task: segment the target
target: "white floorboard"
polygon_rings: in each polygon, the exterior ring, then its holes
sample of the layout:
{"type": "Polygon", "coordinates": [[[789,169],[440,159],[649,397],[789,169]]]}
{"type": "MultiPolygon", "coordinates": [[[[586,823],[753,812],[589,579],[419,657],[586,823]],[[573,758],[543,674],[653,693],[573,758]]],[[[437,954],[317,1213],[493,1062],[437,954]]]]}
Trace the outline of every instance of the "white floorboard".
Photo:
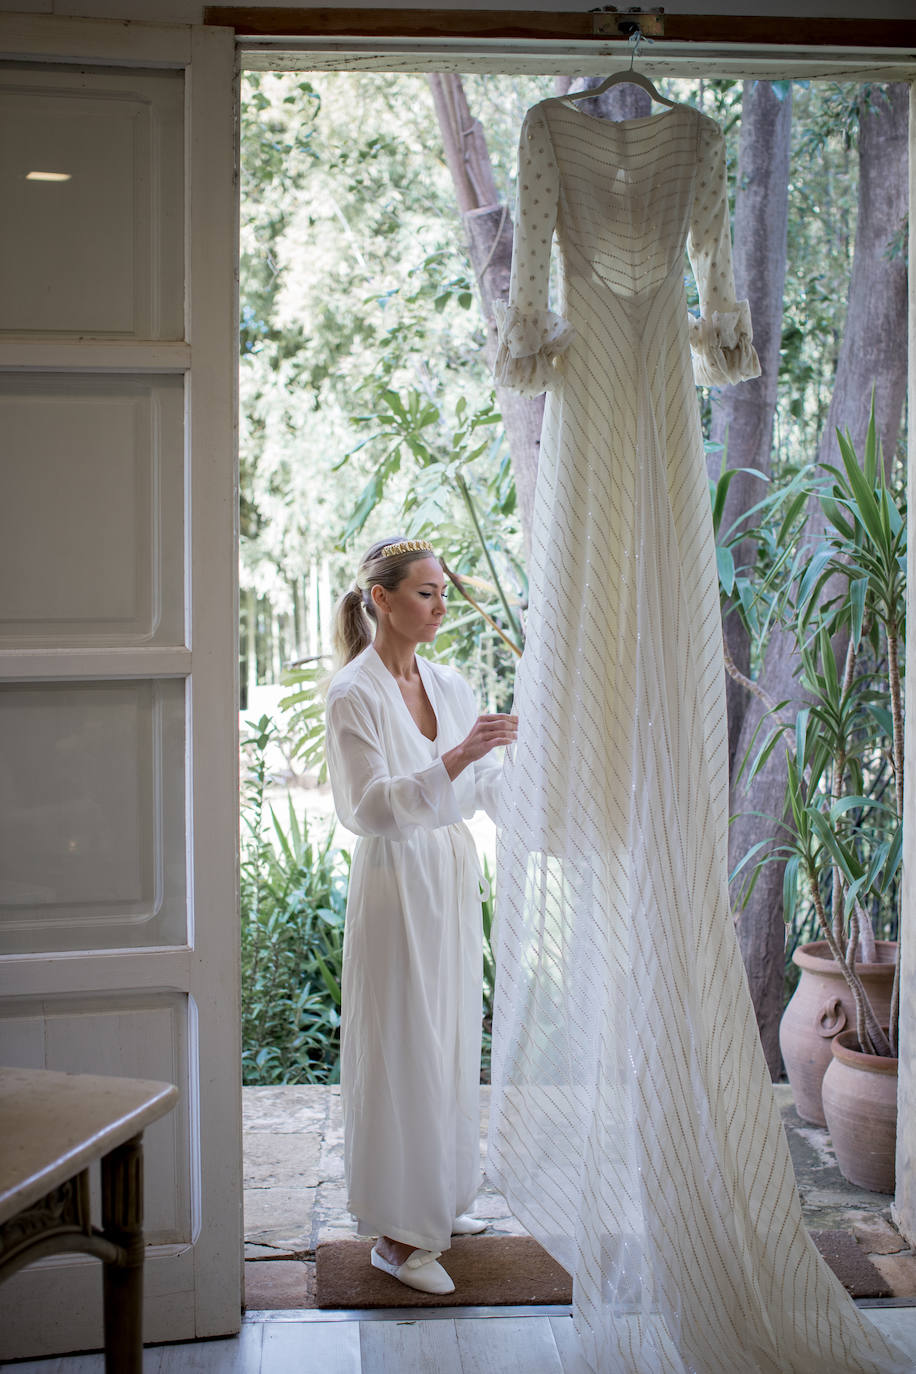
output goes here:
{"type": "MultiPolygon", "coordinates": [[[[53,1357],[41,1360],[0,1364],[0,1370],[7,1371],[11,1374],[104,1374],[104,1356],[99,1354],[53,1357]]],[[[144,1351],[144,1362],[148,1352],[144,1351]]]]}
{"type": "Polygon", "coordinates": [[[374,1321],[360,1324],[361,1374],[403,1374],[407,1371],[433,1371],[437,1374],[464,1374],[455,1328],[466,1323],[442,1319],[429,1321],[374,1321]]]}
{"type": "Polygon", "coordinates": [[[882,1332],[896,1343],[913,1361],[914,1370],[916,1370],[916,1306],[905,1308],[871,1308],[863,1310],[863,1315],[872,1321],[882,1332]]]}
{"type": "Polygon", "coordinates": [[[307,1325],[290,1323],[268,1323],[261,1327],[264,1334],[260,1369],[262,1374],[307,1374],[308,1370],[320,1374],[361,1374],[360,1331],[358,1322],[315,1322],[307,1325]]]}
{"type": "Polygon", "coordinates": [[[578,1338],[576,1334],[572,1317],[567,1315],[549,1318],[564,1374],[586,1374],[586,1368],[582,1359],[578,1338]]]}
{"type": "Polygon", "coordinates": [[[144,1352],[144,1374],[259,1374],[262,1367],[263,1326],[243,1326],[237,1337],[185,1343],[178,1345],[147,1348],[144,1352]],[[158,1365],[152,1362],[158,1355],[158,1365]]]}
{"type": "MultiPolygon", "coordinates": [[[[469,1319],[456,1322],[461,1374],[515,1374],[518,1370],[530,1374],[564,1374],[549,1317],[516,1317],[501,1319],[469,1319]]],[[[375,1374],[367,1370],[364,1374],[375,1374]]]]}
{"type": "MultiPolygon", "coordinates": [[[[400,1319],[359,1321],[285,1320],[246,1322],[237,1338],[147,1348],[144,1352],[144,1374],[582,1374],[571,1319],[565,1316],[493,1317],[482,1318],[400,1319]]],[[[864,1309],[864,1314],[900,1345],[916,1366],[916,1307],[864,1309]]],[[[5,1374],[104,1374],[104,1357],[96,1354],[0,1365],[5,1374]]]]}

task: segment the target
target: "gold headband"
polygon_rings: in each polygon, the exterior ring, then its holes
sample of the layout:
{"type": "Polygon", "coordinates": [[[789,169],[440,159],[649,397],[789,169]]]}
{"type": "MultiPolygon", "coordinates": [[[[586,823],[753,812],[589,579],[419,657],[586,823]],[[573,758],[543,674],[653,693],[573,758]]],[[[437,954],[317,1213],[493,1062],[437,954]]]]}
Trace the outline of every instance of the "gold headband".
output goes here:
{"type": "Polygon", "coordinates": [[[383,547],[380,552],[380,557],[389,557],[414,552],[433,552],[433,545],[427,540],[415,540],[413,541],[405,541],[383,547]]]}

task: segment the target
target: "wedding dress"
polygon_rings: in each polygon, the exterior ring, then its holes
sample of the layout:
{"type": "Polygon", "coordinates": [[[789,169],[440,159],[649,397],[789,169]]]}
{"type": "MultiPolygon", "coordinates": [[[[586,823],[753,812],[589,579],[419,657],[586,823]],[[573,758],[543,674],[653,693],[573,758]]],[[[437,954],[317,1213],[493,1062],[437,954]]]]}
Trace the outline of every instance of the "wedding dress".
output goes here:
{"type": "Polygon", "coordinates": [[[815,1251],[803,1224],[791,1161],[764,1060],[730,914],[727,885],[728,770],[721,625],[709,493],[694,383],[730,384],[759,374],[746,302],[735,301],[722,134],[713,121],[687,106],[618,124],[594,118],[558,98],[530,109],[521,133],[515,250],[510,300],[500,311],[497,380],[530,395],[547,390],[531,551],[530,613],[517,687],[519,735],[508,778],[499,853],[498,956],[488,1174],[528,1229],[574,1277],[574,1318],[589,1368],[624,1374],[847,1374],[910,1368],[853,1304],[815,1251]],[[559,314],[548,309],[549,248],[555,230],[560,256],[559,314]],[[699,290],[700,317],[688,316],[684,283],[685,245],[699,290]]]}

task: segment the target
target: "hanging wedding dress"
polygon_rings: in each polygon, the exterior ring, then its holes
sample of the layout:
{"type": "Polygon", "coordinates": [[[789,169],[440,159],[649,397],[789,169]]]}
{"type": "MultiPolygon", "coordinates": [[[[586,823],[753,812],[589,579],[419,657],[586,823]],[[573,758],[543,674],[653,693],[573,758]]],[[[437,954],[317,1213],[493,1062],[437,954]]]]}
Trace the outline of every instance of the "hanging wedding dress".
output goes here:
{"type": "Polygon", "coordinates": [[[516,694],[520,723],[500,842],[498,962],[488,1172],[522,1222],[573,1275],[576,1326],[590,1369],[613,1374],[847,1374],[910,1368],[856,1308],[817,1254],[804,1229],[789,1153],[764,1061],[729,910],[727,879],[728,771],[721,626],[709,495],[694,381],[718,385],[758,375],[747,304],[734,299],[722,134],[713,122],[688,106],[618,124],[596,119],[555,98],[530,109],[521,134],[516,235],[510,302],[500,310],[497,380],[532,395],[547,389],[531,555],[530,615],[516,694]],[[547,309],[550,244],[555,229],[561,253],[560,316],[547,309]],[[699,291],[701,318],[687,315],[682,264],[686,244],[699,291]]]}

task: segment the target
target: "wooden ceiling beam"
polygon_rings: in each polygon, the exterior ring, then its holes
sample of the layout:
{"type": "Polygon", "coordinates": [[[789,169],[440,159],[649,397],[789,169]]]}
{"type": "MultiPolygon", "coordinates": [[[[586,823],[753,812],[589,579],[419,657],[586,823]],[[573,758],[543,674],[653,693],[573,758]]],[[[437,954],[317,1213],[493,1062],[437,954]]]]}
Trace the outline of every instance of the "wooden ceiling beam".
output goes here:
{"type": "MultiPolygon", "coordinates": [[[[265,40],[273,39],[348,38],[391,40],[455,39],[607,41],[622,35],[616,24],[640,19],[639,14],[587,12],[581,13],[499,10],[492,11],[367,8],[256,7],[215,5],[204,8],[204,24],[233,28],[240,39],[265,40]]],[[[660,16],[660,24],[644,28],[655,37],[660,55],[666,43],[731,44],[784,47],[912,50],[916,57],[916,20],[790,16],[685,15],[667,13],[660,16]]],[[[646,21],[656,18],[649,10],[641,17],[646,21]]]]}

